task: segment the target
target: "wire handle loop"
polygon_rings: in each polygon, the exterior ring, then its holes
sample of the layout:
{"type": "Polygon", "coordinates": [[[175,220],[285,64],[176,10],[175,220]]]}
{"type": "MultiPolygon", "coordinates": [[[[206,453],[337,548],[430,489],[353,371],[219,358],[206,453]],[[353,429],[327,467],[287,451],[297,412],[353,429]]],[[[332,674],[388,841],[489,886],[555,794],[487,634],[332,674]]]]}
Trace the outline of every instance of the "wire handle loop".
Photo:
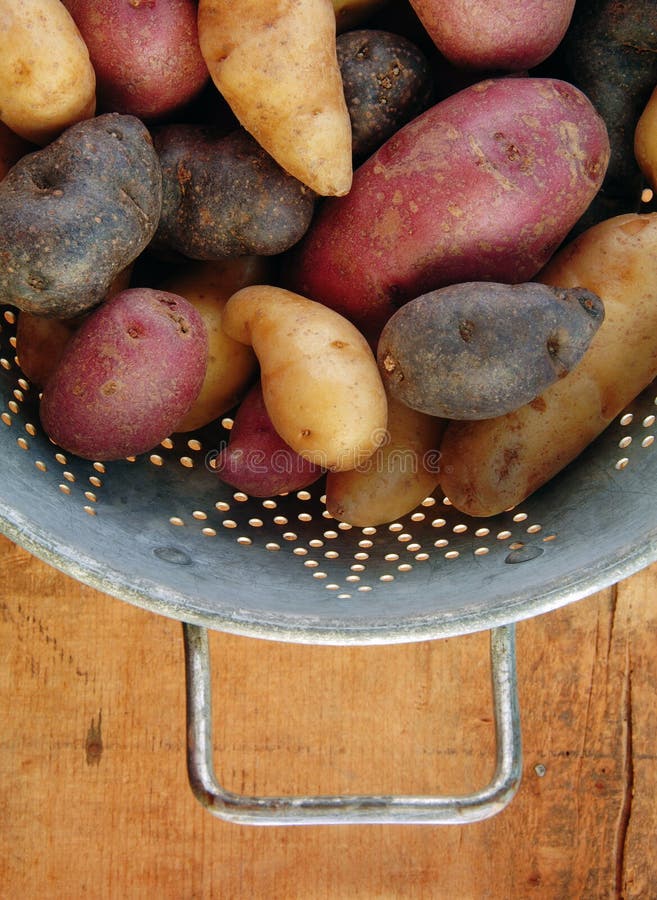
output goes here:
{"type": "Polygon", "coordinates": [[[187,763],[190,786],[198,801],[212,814],[225,821],[251,825],[408,824],[451,825],[480,821],[501,812],[515,795],[520,782],[522,762],[521,737],[518,705],[515,648],[515,628],[513,624],[495,627],[490,632],[490,655],[496,743],[496,766],[491,782],[478,791],[460,796],[362,795],[263,797],[240,795],[224,789],[216,781],[213,758],[210,659],[207,628],[183,622],[185,653],[187,701],[187,763]]]}

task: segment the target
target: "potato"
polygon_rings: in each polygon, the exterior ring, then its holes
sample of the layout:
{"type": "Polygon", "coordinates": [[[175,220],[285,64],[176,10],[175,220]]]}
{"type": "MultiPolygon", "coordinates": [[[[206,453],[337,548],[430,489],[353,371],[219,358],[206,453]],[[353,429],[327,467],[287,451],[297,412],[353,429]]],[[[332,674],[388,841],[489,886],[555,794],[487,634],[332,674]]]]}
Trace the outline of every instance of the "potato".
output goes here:
{"type": "Polygon", "coordinates": [[[476,422],[449,422],[441,446],[441,488],[457,509],[474,516],[494,515],[519,504],[575,458],[657,375],[657,213],[627,214],[597,224],[559,251],[540,276],[541,283],[566,286],[583,286],[604,298],[605,319],[581,362],[571,373],[548,388],[538,399],[505,416],[476,422]]]}
{"type": "Polygon", "coordinates": [[[216,260],[245,255],[277,255],[299,241],[310,225],[316,197],[306,186],[288,174],[241,128],[226,135],[210,127],[183,124],[166,126],[154,132],[154,141],[162,169],[163,200],[161,217],[152,245],[160,250],[171,251],[192,259],[216,260]]]}
{"type": "Polygon", "coordinates": [[[385,325],[377,349],[378,363],[388,394],[411,407],[431,415],[452,419],[483,419],[501,415],[528,403],[579,363],[604,318],[604,307],[600,298],[592,292],[577,288],[565,289],[534,283],[511,285],[487,282],[472,282],[448,286],[412,300],[395,313],[385,325]]]}
{"type": "Polygon", "coordinates": [[[270,267],[264,259],[256,257],[242,257],[234,260],[212,263],[193,263],[182,267],[164,282],[159,288],[183,297],[193,305],[203,320],[208,337],[208,359],[203,385],[190,410],[174,428],[175,432],[189,432],[205,426],[236,406],[252,383],[257,373],[257,360],[252,348],[229,337],[222,327],[223,310],[229,297],[239,289],[250,284],[266,281],[270,267]]]}
{"type": "Polygon", "coordinates": [[[576,4],[570,26],[551,63],[551,67],[587,95],[604,120],[609,134],[611,151],[609,164],[602,188],[577,226],[575,234],[604,219],[620,214],[639,211],[642,178],[633,150],[635,128],[657,82],[657,4],[651,0],[587,0],[576,4]]]}
{"type": "Polygon", "coordinates": [[[265,406],[261,386],[258,381],[249,391],[240,404],[235,416],[228,443],[211,462],[211,466],[222,481],[253,497],[270,497],[306,488],[322,476],[322,469],[295,453],[280,437],[273,427],[265,406]]]}
{"type": "Polygon", "coordinates": [[[41,423],[47,435],[62,448],[83,458],[98,460],[113,460],[144,453],[163,441],[192,405],[202,385],[207,359],[207,337],[202,319],[191,304],[181,297],[166,292],[143,288],[131,288],[116,295],[88,316],[66,345],[59,364],[45,385],[40,406],[41,423]]]}
{"type": "Polygon", "coordinates": [[[96,81],[88,50],[71,16],[59,0],[0,0],[0,119],[15,133],[34,144],[46,144],[70,125],[94,115],[96,102],[96,81]]]}
{"type": "Polygon", "coordinates": [[[16,346],[19,365],[26,378],[37,388],[42,388],[58,365],[66,344],[73,333],[77,330],[80,322],[76,319],[63,320],[33,315],[27,312],[19,312],[16,329],[16,346]]]}
{"type": "Polygon", "coordinates": [[[410,299],[449,284],[466,281],[526,282],[544,265],[592,199],[604,176],[609,149],[605,125],[583,93],[558,79],[508,77],[479,82],[438,103],[402,128],[356,170],[352,189],[347,197],[325,199],[303,240],[292,251],[286,265],[285,286],[339,311],[367,333],[376,335],[395,310],[410,299]]]}
{"type": "Polygon", "coordinates": [[[198,27],[201,50],[214,82],[242,125],[286,171],[320,195],[343,195],[350,190],[352,175],[351,127],[336,56],[336,20],[331,0],[284,0],[274,5],[264,0],[244,0],[239,4],[223,0],[199,0],[198,27]]]}
{"type": "Polygon", "coordinates": [[[134,115],[145,120],[154,120],[173,115],[198,95],[209,79],[209,73],[200,51],[196,21],[196,4],[193,0],[63,0],[85,40],[96,75],[99,111],[134,115]]]}
{"type": "Polygon", "coordinates": [[[260,364],[261,380],[265,404],[275,430],[293,450],[322,468],[335,470],[350,469],[371,456],[384,439],[387,420],[387,400],[374,356],[365,339],[355,327],[340,315],[318,303],[278,287],[264,285],[242,288],[229,299],[224,311],[223,326],[229,336],[253,347],[260,364]]]}
{"type": "MultiPolygon", "coordinates": [[[[34,315],[25,311],[20,311],[17,318],[16,335],[16,346],[20,368],[25,376],[33,385],[42,388],[58,365],[69,338],[79,327],[85,316],[63,319],[34,315]]],[[[132,270],[132,266],[128,266],[112,281],[105,300],[129,287],[132,270]]]]}
{"type": "Polygon", "coordinates": [[[136,259],[154,235],[161,209],[161,168],[147,128],[136,117],[107,114],[73,125],[48,146],[21,158],[0,183],[0,255],[5,263],[0,271],[0,300],[27,312],[61,318],[74,317],[92,308],[106,297],[114,279],[136,259]]]}
{"type": "Polygon", "coordinates": [[[370,458],[353,470],[328,473],[326,481],[326,506],[329,513],[336,519],[358,527],[374,526],[394,521],[410,512],[432,493],[439,480],[440,439],[445,427],[445,421],[414,410],[388,396],[388,419],[387,432],[384,442],[370,458]]]}
{"type": "Polygon", "coordinates": [[[356,161],[361,161],[377,148],[397,130],[429,106],[433,95],[433,79],[427,58],[410,40],[389,32],[376,29],[359,29],[340,34],[337,39],[337,56],[352,127],[352,153],[356,161]]]}
{"type": "Polygon", "coordinates": [[[34,151],[37,147],[19,136],[0,120],[0,180],[2,180],[14,164],[23,156],[27,153],[34,151]]]}
{"type": "Polygon", "coordinates": [[[638,165],[653,191],[657,191],[657,87],[655,87],[639,118],[634,135],[634,153],[638,165]]]}
{"type": "Polygon", "coordinates": [[[414,0],[410,3],[432,39],[445,58],[457,66],[490,72],[497,71],[513,72],[533,68],[542,62],[557,48],[565,33],[572,17],[575,0],[510,0],[414,0]]]}

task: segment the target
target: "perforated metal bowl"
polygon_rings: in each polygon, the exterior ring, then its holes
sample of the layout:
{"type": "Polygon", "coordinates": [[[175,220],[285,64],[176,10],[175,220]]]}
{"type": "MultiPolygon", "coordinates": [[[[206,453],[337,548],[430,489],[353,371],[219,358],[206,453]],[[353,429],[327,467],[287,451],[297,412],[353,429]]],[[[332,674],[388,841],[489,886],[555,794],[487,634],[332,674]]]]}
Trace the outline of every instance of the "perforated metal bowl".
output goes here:
{"type": "Polygon", "coordinates": [[[411,514],[387,526],[353,529],[330,518],[324,507],[321,482],[310,490],[262,501],[230,490],[214,474],[211,461],[226,437],[230,422],[163,442],[157,451],[136,459],[104,464],[84,461],[60,450],[46,438],[38,421],[38,395],[23,376],[15,356],[15,311],[4,307],[0,311],[0,529],[12,540],[67,574],[120,599],[183,622],[187,656],[190,782],[199,800],[220,818],[253,823],[366,822],[464,822],[491,816],[510,801],[520,778],[520,738],[515,687],[514,623],[584,597],[631,574],[657,558],[657,455],[652,448],[657,431],[655,391],[645,391],[574,464],[519,507],[492,519],[471,519],[457,513],[441,495],[429,497],[411,514]],[[386,644],[446,637],[490,628],[498,759],[493,781],[477,794],[461,797],[343,797],[261,798],[237,797],[218,786],[213,772],[206,628],[261,638],[320,644],[386,644]]]}

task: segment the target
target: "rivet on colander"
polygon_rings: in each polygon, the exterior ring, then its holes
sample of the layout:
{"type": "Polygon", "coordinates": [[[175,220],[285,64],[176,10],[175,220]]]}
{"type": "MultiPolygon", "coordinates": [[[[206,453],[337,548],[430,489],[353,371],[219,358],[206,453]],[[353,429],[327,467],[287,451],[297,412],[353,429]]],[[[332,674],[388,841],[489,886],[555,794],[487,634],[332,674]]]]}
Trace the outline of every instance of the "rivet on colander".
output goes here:
{"type": "Polygon", "coordinates": [[[192,561],[191,557],[184,551],[178,548],[171,546],[163,546],[154,549],[153,552],[158,558],[166,562],[177,565],[190,565],[192,561]]]}

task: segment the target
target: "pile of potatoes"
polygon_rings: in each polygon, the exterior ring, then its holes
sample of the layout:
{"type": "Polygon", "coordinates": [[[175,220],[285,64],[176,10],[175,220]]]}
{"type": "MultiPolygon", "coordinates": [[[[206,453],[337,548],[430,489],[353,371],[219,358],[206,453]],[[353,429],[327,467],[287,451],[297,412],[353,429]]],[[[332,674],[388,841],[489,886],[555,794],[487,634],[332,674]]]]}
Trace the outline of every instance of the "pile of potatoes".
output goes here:
{"type": "Polygon", "coordinates": [[[17,353],[23,373],[39,390],[41,425],[55,444],[86,459],[109,460],[147,453],[170,435],[208,429],[219,437],[223,416],[234,417],[233,430],[211,460],[218,479],[252,496],[266,497],[298,490],[324,478],[327,509],[333,516],[358,527],[390,522],[409,512],[438,487],[458,510],[486,517],[514,507],[574,459],[657,374],[657,214],[641,202],[644,188],[657,188],[657,5],[651,0],[625,0],[621,16],[614,0],[448,0],[157,0],[0,0],[0,302],[18,310],[17,353]]]}

